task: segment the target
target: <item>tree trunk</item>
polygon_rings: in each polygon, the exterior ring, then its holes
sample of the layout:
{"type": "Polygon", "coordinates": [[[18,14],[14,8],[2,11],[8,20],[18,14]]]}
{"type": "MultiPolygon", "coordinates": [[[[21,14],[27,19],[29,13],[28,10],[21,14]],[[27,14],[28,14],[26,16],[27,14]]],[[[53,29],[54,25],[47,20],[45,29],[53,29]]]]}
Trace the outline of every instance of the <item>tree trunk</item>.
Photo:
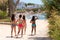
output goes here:
{"type": "Polygon", "coordinates": [[[12,16],[11,15],[13,12],[13,0],[8,0],[8,4],[9,12],[8,16],[12,16]]]}
{"type": "Polygon", "coordinates": [[[13,0],[8,0],[8,4],[9,12],[8,16],[12,16],[10,15],[13,14],[16,9],[16,7],[19,2],[19,0],[16,1],[16,4],[14,4],[13,0]]]}

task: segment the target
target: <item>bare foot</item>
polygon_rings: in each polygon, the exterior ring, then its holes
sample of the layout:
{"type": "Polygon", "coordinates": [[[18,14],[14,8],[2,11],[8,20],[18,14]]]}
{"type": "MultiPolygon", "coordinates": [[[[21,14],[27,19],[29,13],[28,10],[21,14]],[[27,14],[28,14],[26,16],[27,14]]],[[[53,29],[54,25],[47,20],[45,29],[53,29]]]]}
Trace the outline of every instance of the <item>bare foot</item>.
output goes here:
{"type": "Polygon", "coordinates": [[[13,36],[10,37],[13,38],[13,36]]]}
{"type": "Polygon", "coordinates": [[[30,35],[33,36],[33,34],[30,35]]]}

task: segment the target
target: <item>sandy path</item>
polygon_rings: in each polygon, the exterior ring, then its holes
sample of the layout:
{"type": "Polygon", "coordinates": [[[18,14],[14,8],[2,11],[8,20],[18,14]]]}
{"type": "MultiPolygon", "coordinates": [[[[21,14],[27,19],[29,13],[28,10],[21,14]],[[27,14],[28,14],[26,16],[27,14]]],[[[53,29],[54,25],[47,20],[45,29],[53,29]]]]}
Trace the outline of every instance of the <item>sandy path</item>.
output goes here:
{"type": "Polygon", "coordinates": [[[4,25],[0,24],[0,40],[49,40],[47,32],[48,32],[48,21],[46,20],[38,20],[36,21],[37,25],[37,32],[35,33],[38,33],[34,36],[29,36],[31,33],[31,25],[30,20],[27,20],[27,31],[25,36],[24,34],[22,38],[15,39],[17,38],[10,38],[10,32],[11,30],[10,25],[4,25]]]}

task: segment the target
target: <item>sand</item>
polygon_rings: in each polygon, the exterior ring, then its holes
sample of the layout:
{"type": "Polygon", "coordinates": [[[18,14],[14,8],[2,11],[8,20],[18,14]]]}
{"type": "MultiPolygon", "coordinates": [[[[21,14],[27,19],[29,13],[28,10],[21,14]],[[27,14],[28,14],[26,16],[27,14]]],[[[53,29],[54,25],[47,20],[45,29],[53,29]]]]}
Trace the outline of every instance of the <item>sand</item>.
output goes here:
{"type": "MultiPolygon", "coordinates": [[[[0,24],[0,40],[49,40],[48,35],[49,37],[48,32],[48,24],[49,26],[48,20],[37,20],[36,23],[37,26],[36,31],[37,29],[36,33],[38,33],[34,36],[30,36],[31,32],[31,25],[30,20],[31,19],[27,20],[27,26],[26,31],[27,29],[26,34],[25,36],[24,34],[22,38],[16,38],[18,39],[14,38],[10,38],[11,32],[10,34],[11,28],[10,26],[12,25],[6,25],[0,24]]],[[[16,27],[18,28],[17,25],[16,27]]],[[[17,30],[18,32],[18,29],[17,30]]],[[[20,36],[20,35],[19,34],[19,36],[20,36]]]]}

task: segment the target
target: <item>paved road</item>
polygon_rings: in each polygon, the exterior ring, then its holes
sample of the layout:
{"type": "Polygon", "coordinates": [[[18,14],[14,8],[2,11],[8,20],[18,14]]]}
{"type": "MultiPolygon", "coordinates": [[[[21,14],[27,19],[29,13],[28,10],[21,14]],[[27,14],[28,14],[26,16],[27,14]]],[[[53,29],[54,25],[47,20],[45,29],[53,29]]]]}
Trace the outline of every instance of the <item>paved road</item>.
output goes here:
{"type": "Polygon", "coordinates": [[[10,25],[6,25],[0,24],[0,40],[50,40],[48,36],[48,21],[46,20],[38,20],[36,21],[37,25],[37,34],[34,36],[30,36],[31,32],[31,25],[30,20],[27,20],[27,31],[25,36],[24,34],[22,38],[16,38],[18,39],[14,38],[10,38],[10,33],[11,29],[10,25]]]}

